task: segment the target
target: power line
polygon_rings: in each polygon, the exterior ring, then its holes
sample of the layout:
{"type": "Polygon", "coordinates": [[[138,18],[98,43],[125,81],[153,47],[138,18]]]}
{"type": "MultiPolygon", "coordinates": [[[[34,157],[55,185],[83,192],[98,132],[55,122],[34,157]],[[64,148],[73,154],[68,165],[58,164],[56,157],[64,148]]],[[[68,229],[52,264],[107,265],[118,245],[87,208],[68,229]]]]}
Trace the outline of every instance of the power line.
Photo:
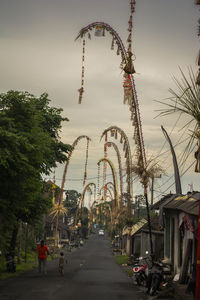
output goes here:
{"type": "MultiPolygon", "coordinates": [[[[193,161],[192,163],[180,176],[181,178],[184,174],[185,175],[186,172],[193,166],[196,161],[197,160],[193,161]]],[[[175,181],[169,186],[168,187],[165,191],[161,193],[160,192],[159,190],[159,192],[155,190],[154,188],[154,192],[155,191],[161,194],[158,195],[165,194],[166,196],[166,191],[175,184],[175,181]]]]}

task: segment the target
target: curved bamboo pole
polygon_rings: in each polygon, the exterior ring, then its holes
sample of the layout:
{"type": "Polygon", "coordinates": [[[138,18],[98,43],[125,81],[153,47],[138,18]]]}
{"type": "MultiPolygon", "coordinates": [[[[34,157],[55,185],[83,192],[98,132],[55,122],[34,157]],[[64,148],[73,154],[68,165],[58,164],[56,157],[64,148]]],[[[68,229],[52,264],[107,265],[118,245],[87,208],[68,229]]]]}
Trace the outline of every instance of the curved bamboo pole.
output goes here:
{"type": "MultiPolygon", "coordinates": [[[[114,186],[113,182],[109,181],[111,182],[107,182],[106,185],[107,187],[108,185],[112,186],[112,190],[114,191],[114,186]]],[[[110,186],[110,188],[111,188],[111,187],[110,186]]]]}
{"type": "Polygon", "coordinates": [[[108,146],[108,144],[112,146],[114,149],[117,155],[118,163],[119,167],[119,171],[120,187],[120,204],[122,208],[123,205],[122,201],[123,199],[123,186],[122,171],[122,166],[120,153],[118,148],[116,144],[112,142],[108,142],[103,146],[108,146]]]}
{"type": "Polygon", "coordinates": [[[109,165],[111,169],[113,177],[114,184],[114,188],[115,202],[115,208],[119,208],[119,202],[118,189],[118,185],[116,171],[113,164],[110,160],[105,158],[101,158],[98,162],[97,164],[100,165],[101,162],[106,161],[109,165]]]}
{"type": "MultiPolygon", "coordinates": [[[[129,74],[130,82],[131,82],[132,94],[132,99],[129,103],[129,108],[131,112],[131,116],[132,124],[133,125],[135,129],[133,138],[137,147],[137,153],[138,163],[145,171],[146,167],[146,155],[145,151],[143,135],[142,128],[142,124],[141,119],[138,99],[135,85],[134,76],[131,74],[129,74]]],[[[129,53],[126,49],[119,35],[109,24],[102,22],[93,22],[81,29],[78,35],[75,40],[79,38],[84,38],[87,33],[90,37],[90,30],[94,29],[98,26],[104,28],[107,32],[113,36],[113,41],[115,41],[118,47],[119,51],[121,55],[121,64],[126,63],[130,60],[129,53]]]]}
{"type": "Polygon", "coordinates": [[[81,209],[83,207],[84,203],[84,201],[85,195],[88,189],[91,191],[92,191],[90,187],[91,186],[95,187],[94,188],[95,193],[96,195],[96,184],[92,182],[91,182],[87,184],[84,189],[81,196],[81,201],[80,199],[81,203],[81,209]]]}
{"type": "MultiPolygon", "coordinates": [[[[91,191],[92,191],[90,187],[91,186],[95,187],[94,188],[94,194],[96,198],[96,184],[92,182],[91,182],[87,184],[84,189],[81,195],[80,200],[80,204],[79,202],[81,212],[79,213],[82,214],[82,209],[84,205],[84,201],[85,195],[88,189],[91,191]]],[[[78,218],[78,208],[77,211],[75,219],[75,225],[77,224],[78,218]]]]}
{"type": "Polygon", "coordinates": [[[128,215],[130,218],[131,214],[131,208],[132,190],[132,180],[131,176],[132,164],[132,160],[130,146],[128,138],[124,131],[120,128],[116,126],[110,126],[110,127],[104,130],[101,136],[100,141],[106,133],[115,131],[116,132],[121,136],[121,141],[124,143],[125,147],[126,163],[127,184],[127,193],[128,197],[127,201],[128,211],[128,215]]]}
{"type": "Polygon", "coordinates": [[[110,195],[110,198],[113,198],[113,196],[110,189],[107,187],[107,185],[103,186],[102,187],[100,190],[100,194],[101,196],[101,192],[104,190],[108,191],[110,195]]]}
{"type": "Polygon", "coordinates": [[[75,139],[75,140],[72,145],[73,148],[68,157],[68,159],[65,165],[64,171],[63,174],[62,182],[59,196],[59,206],[62,203],[63,199],[64,183],[65,185],[66,176],[68,168],[69,163],[74,150],[76,146],[81,139],[86,139],[88,143],[90,141],[92,140],[88,137],[89,136],[83,135],[75,139]]]}

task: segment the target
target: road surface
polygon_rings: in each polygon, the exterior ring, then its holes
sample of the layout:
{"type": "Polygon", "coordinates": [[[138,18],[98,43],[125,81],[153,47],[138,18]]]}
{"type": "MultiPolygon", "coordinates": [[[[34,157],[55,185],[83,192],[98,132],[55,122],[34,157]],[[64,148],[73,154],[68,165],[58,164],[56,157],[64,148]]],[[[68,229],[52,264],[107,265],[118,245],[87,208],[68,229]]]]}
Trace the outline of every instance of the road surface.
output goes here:
{"type": "Polygon", "coordinates": [[[23,300],[93,300],[140,300],[144,299],[144,295],[132,282],[127,276],[120,266],[116,264],[114,257],[112,254],[109,241],[104,237],[96,235],[92,235],[90,239],[84,244],[84,246],[67,255],[68,263],[65,267],[65,273],[62,278],[58,272],[58,260],[51,261],[47,263],[47,274],[46,276],[38,274],[37,269],[23,274],[18,277],[8,279],[0,282],[0,300],[12,300],[16,299],[23,300]]]}

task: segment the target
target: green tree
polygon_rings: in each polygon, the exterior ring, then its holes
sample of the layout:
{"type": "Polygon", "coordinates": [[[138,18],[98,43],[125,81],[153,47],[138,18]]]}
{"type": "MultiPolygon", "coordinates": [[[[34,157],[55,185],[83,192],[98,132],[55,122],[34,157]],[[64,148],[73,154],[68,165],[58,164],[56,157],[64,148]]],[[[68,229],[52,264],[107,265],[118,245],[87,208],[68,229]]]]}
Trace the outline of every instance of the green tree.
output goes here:
{"type": "Polygon", "coordinates": [[[64,206],[68,208],[73,208],[77,207],[78,200],[81,196],[81,193],[77,192],[79,191],[73,190],[68,190],[68,192],[67,190],[65,194],[66,196],[66,197],[64,201],[64,206]]]}
{"type": "Polygon", "coordinates": [[[58,163],[62,163],[67,160],[66,154],[71,150],[71,146],[61,142],[59,135],[61,128],[61,123],[69,119],[61,117],[62,109],[49,106],[50,101],[48,98],[48,94],[44,93],[39,98],[26,92],[10,91],[0,95],[0,172],[1,176],[0,185],[0,221],[3,225],[0,229],[0,239],[1,247],[4,248],[10,244],[10,250],[14,251],[15,247],[19,220],[32,224],[41,217],[41,216],[51,205],[51,199],[44,198],[44,184],[42,179],[42,175],[48,175],[53,167],[58,163]]]}

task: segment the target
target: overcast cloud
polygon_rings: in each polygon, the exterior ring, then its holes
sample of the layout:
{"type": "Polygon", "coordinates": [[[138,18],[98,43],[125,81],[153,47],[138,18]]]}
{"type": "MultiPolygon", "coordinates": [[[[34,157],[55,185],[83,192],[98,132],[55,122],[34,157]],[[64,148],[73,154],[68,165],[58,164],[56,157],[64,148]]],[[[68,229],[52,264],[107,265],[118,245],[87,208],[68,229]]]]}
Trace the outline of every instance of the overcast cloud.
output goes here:
{"type": "MultiPolygon", "coordinates": [[[[63,115],[68,117],[70,121],[64,125],[61,135],[63,141],[71,144],[80,135],[88,135],[92,140],[89,151],[88,174],[89,178],[97,176],[97,162],[103,155],[103,141],[99,143],[100,136],[104,129],[112,125],[116,125],[125,131],[130,141],[132,153],[134,153],[133,130],[130,120],[130,113],[128,107],[123,105],[123,76],[119,67],[120,63],[120,58],[115,52],[110,50],[111,42],[111,36],[107,33],[105,38],[98,38],[93,36],[91,41],[86,41],[85,70],[85,91],[82,105],[78,105],[78,94],[77,90],[80,86],[82,46],[80,41],[74,41],[81,28],[95,21],[103,21],[110,24],[119,34],[125,44],[127,37],[127,26],[129,15],[129,0],[22,0],[0,0],[0,64],[1,68],[0,77],[0,92],[6,92],[10,89],[28,91],[36,95],[47,92],[52,100],[51,104],[64,110],[63,115]]],[[[158,155],[165,140],[160,128],[161,123],[170,134],[175,123],[177,116],[166,118],[155,118],[159,106],[154,100],[162,100],[169,96],[168,89],[174,86],[172,76],[180,77],[179,66],[187,73],[187,66],[192,66],[195,72],[197,71],[196,61],[199,45],[197,34],[198,9],[193,0],[137,0],[134,18],[134,29],[133,48],[136,56],[135,67],[137,72],[135,79],[139,102],[143,127],[144,141],[148,155],[158,155]]],[[[71,180],[83,178],[85,150],[85,144],[83,140],[73,153],[68,173],[65,188],[82,191],[82,182],[71,180]]],[[[171,159],[169,152],[159,158],[166,169],[167,175],[157,180],[156,186],[157,196],[163,193],[174,180],[166,182],[173,172],[171,159]]],[[[188,192],[188,184],[193,183],[194,189],[199,190],[199,175],[194,173],[194,166],[182,177],[183,191],[188,192]]],[[[171,134],[172,141],[176,143],[180,136],[179,130],[182,126],[181,120],[171,134]]],[[[56,172],[56,181],[59,185],[64,167],[60,165],[56,172]]],[[[179,159],[186,142],[175,148],[179,159]]],[[[140,184],[136,182],[134,186],[134,194],[142,192],[140,184]]],[[[109,148],[109,157],[117,164],[114,151],[109,148]]],[[[193,159],[193,153],[187,163],[189,167],[193,159]]],[[[162,152],[169,149],[166,142],[162,152]]],[[[172,185],[167,191],[175,189],[172,185]]],[[[186,132],[185,137],[190,133],[186,132]]]]}

